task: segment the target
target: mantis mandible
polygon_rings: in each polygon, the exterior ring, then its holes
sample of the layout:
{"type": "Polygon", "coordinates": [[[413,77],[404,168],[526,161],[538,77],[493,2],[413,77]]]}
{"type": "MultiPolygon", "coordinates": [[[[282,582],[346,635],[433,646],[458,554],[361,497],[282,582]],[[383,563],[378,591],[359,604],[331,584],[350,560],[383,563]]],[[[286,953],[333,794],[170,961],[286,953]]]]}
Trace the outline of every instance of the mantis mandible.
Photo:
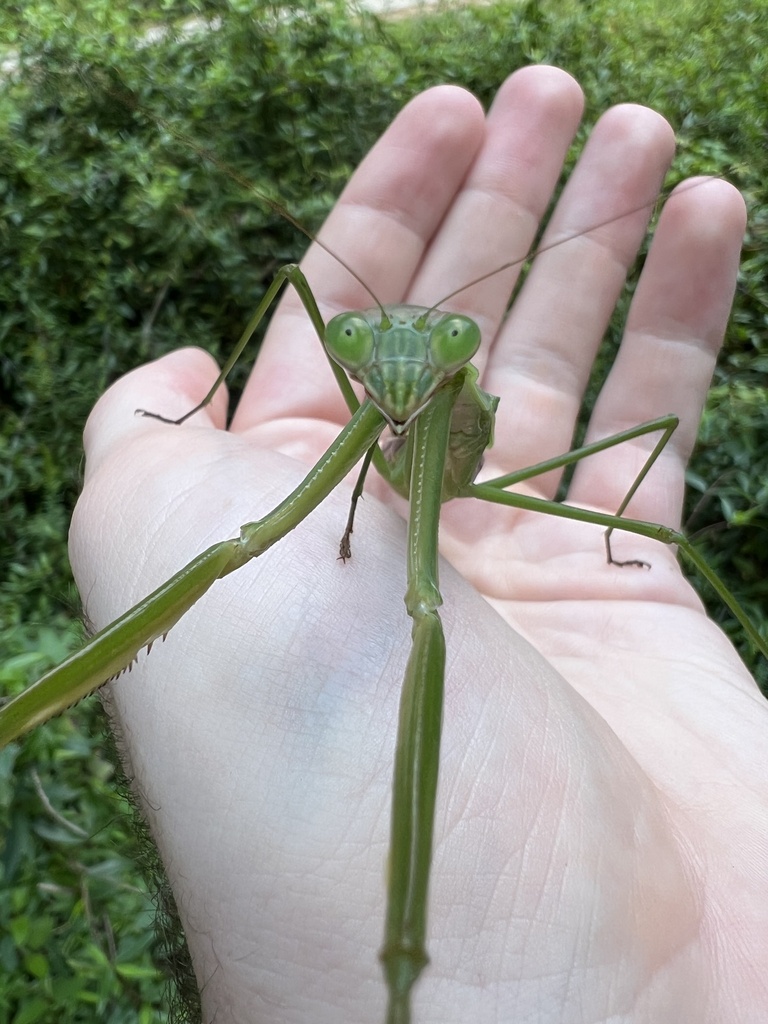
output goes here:
{"type": "MultiPolygon", "coordinates": [[[[691,719],[660,733],[655,718],[682,714],[683,697],[708,709],[729,685],[733,702],[717,714],[738,729],[749,800],[758,803],[758,727],[754,685],[679,573],[673,553],[648,536],[613,535],[617,558],[648,562],[651,570],[606,565],[598,523],[551,522],[526,511],[460,501],[443,510],[443,551],[465,579],[442,567],[448,649],[448,697],[430,901],[432,981],[416,990],[416,1021],[578,1019],[638,1006],[652,1019],[726,1019],[696,986],[696,967],[681,955],[704,914],[681,826],[700,797],[700,771],[712,769],[713,736],[701,727],[681,766],[678,749],[690,739],[691,719]],[[681,958],[675,982],[666,990],[655,981],[660,967],[681,958]]],[[[112,692],[111,705],[128,761],[174,884],[197,965],[207,1020],[378,1020],[383,1010],[375,980],[397,699],[408,651],[401,599],[402,523],[385,505],[368,501],[350,564],[331,564],[350,495],[333,492],[301,530],[213,588],[112,692]]],[[[96,407],[87,427],[88,476],[71,534],[73,558],[89,618],[108,623],[209,545],[270,512],[330,445],[348,415],[297,297],[289,291],[228,432],[223,393],[181,429],[133,415],[139,406],[173,418],[194,408],[215,377],[205,356],[185,350],[123,378],[96,407]]],[[[429,91],[410,105],[362,166],[322,235],[383,297],[430,303],[528,247],[580,117],[581,91],[565,73],[540,67],[517,73],[502,88],[486,123],[469,94],[451,88],[429,91]]],[[[566,451],[595,347],[646,222],[640,201],[658,187],[673,150],[669,126],[643,107],[609,111],[598,127],[549,231],[569,236],[598,223],[600,229],[543,253],[510,317],[499,331],[514,269],[457,294],[450,307],[479,323],[485,341],[476,357],[483,387],[502,398],[482,478],[504,475],[566,451]]],[[[715,182],[679,193],[663,217],[634,304],[622,353],[592,418],[590,440],[675,411],[682,425],[625,512],[636,519],[677,523],[683,471],[729,306],[743,221],[743,204],[729,185],[715,182]]],[[[593,456],[577,471],[568,496],[573,503],[614,513],[658,438],[645,434],[593,456]]],[[[322,312],[371,306],[358,283],[317,248],[304,261],[307,279],[322,278],[322,312]]],[[[411,983],[425,955],[406,924],[390,967],[389,1024],[409,1020],[411,983]]],[[[750,844],[756,827],[726,801],[719,827],[735,843],[750,844]]],[[[736,879],[726,872],[705,890],[718,923],[736,879]]],[[[521,489],[534,498],[552,498],[559,475],[556,466],[521,489]]],[[[353,446],[360,457],[382,424],[367,412],[353,446]]],[[[429,669],[441,661],[431,629],[422,635],[429,669]]],[[[732,999],[742,961],[735,959],[723,991],[732,999]]],[[[375,478],[371,493],[399,507],[375,478]]],[[[718,839],[707,825],[702,838],[714,850],[718,839]]]]}

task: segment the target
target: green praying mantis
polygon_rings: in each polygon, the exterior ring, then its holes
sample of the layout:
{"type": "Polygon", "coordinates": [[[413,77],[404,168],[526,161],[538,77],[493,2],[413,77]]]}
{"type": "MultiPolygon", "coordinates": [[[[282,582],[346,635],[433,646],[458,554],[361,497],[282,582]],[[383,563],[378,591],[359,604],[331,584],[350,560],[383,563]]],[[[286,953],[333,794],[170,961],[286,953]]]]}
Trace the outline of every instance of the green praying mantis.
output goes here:
{"type": "MultiPolygon", "coordinates": [[[[498,271],[501,246],[508,246],[510,229],[530,241],[537,221],[554,182],[550,165],[559,164],[579,113],[571,85],[548,69],[530,69],[508,81],[494,107],[497,125],[484,151],[478,141],[456,160],[456,132],[477,133],[476,115],[463,110],[469,100],[454,94],[442,118],[436,96],[419,100],[367,160],[368,195],[373,197],[374,214],[363,232],[360,187],[352,184],[341,204],[336,229],[331,223],[323,237],[334,252],[340,249],[336,238],[355,234],[352,258],[342,249],[347,264],[362,267],[359,279],[351,281],[345,266],[337,265],[323,295],[325,305],[339,305],[342,290],[359,296],[361,281],[373,280],[371,269],[379,247],[390,248],[394,235],[400,239],[403,265],[379,285],[385,295],[402,292],[414,266],[420,266],[422,278],[411,287],[414,296],[431,289],[438,271],[448,290],[451,310],[456,302],[460,310],[447,312],[414,299],[403,305],[389,302],[355,313],[341,312],[326,324],[308,283],[328,254],[316,248],[303,272],[292,266],[280,271],[223,369],[210,387],[199,385],[206,372],[199,361],[177,366],[183,385],[168,390],[174,408],[155,402],[151,387],[140,401],[134,401],[134,385],[118,385],[111,400],[121,410],[120,427],[113,431],[114,412],[97,411],[89,429],[93,434],[101,425],[103,440],[90,440],[89,486],[117,459],[124,477],[122,497],[153,487],[178,487],[180,496],[190,491],[192,480],[177,468],[159,483],[159,466],[172,464],[181,454],[181,447],[200,443],[203,461],[214,460],[218,438],[212,442],[199,426],[212,402],[214,420],[220,420],[222,398],[219,386],[286,280],[296,289],[284,302],[281,314],[289,332],[296,322],[298,302],[322,341],[330,368],[320,364],[316,354],[286,333],[262,357],[268,366],[297,364],[306,370],[306,385],[300,401],[282,408],[287,431],[278,442],[280,452],[314,464],[282,501],[245,525],[234,539],[214,542],[190,559],[186,555],[170,573],[163,561],[179,552],[169,552],[171,534],[183,536],[188,529],[186,514],[179,509],[159,529],[137,566],[119,558],[114,572],[132,576],[131,586],[148,594],[120,613],[109,611],[110,624],[98,632],[86,646],[0,710],[0,744],[8,743],[114,677],[121,677],[114,689],[115,715],[125,743],[128,762],[143,791],[151,755],[144,755],[132,734],[144,728],[139,723],[154,715],[170,750],[186,749],[188,758],[198,759],[207,776],[216,779],[216,800],[223,801],[234,779],[210,758],[210,749],[180,738],[162,692],[162,678],[142,687],[137,676],[148,671],[162,676],[179,657],[173,642],[191,643],[192,656],[202,659],[205,653],[192,632],[183,638],[175,627],[195,607],[197,629],[201,629],[200,601],[211,588],[231,593],[232,574],[282,541],[312,513],[311,523],[316,521],[316,510],[362,460],[365,467],[352,497],[352,511],[342,536],[339,563],[335,568],[336,596],[323,606],[329,616],[350,586],[358,599],[362,572],[371,570],[365,554],[371,531],[365,526],[351,551],[352,517],[369,464],[409,505],[406,551],[406,608],[411,620],[411,645],[404,665],[393,661],[392,672],[404,675],[397,735],[387,876],[387,910],[380,956],[387,984],[387,1024],[404,1024],[411,1019],[412,988],[426,965],[428,892],[433,857],[444,684],[452,679],[439,611],[442,599],[438,581],[438,526],[443,502],[459,498],[445,511],[450,523],[449,552],[462,564],[461,518],[467,497],[485,502],[487,535],[492,537],[504,515],[542,512],[607,530],[606,550],[590,531],[591,562],[579,562],[585,587],[601,586],[637,602],[656,575],[669,572],[669,557],[658,543],[673,544],[696,564],[737,618],[756,646],[768,656],[766,642],[743,615],[736,602],[683,535],[671,527],[628,515],[649,473],[659,470],[678,419],[672,412],[603,436],[600,430],[581,447],[562,455],[557,447],[531,466],[513,465],[525,453],[526,443],[521,439],[519,453],[511,454],[512,440],[518,437],[521,411],[512,409],[505,419],[503,394],[499,410],[500,422],[493,434],[498,399],[481,385],[492,375],[490,339],[478,328],[499,321],[515,267],[509,262],[506,272],[486,277],[488,266],[498,271]],[[551,500],[561,469],[589,457],[596,466],[619,445],[624,445],[638,462],[638,471],[626,480],[609,480],[607,491],[620,495],[610,510],[555,503],[551,500]],[[511,125],[534,95],[536,100],[529,124],[537,124],[540,135],[514,140],[518,147],[526,141],[525,159],[531,161],[546,144],[540,127],[554,122],[562,143],[537,179],[530,180],[527,202],[505,190],[513,146],[508,142],[494,172],[495,202],[490,197],[492,147],[500,146],[501,125],[511,125]],[[456,229],[456,223],[441,220],[456,193],[460,197],[451,215],[460,226],[473,204],[483,218],[479,251],[471,254],[468,239],[458,266],[448,267],[448,275],[438,256],[431,267],[418,238],[456,229]],[[441,170],[446,180],[431,180],[422,173],[411,193],[404,193],[393,163],[395,152],[417,152],[416,141],[433,160],[442,153],[441,170]],[[337,400],[327,398],[327,389],[335,381],[352,417],[335,438],[335,423],[341,416],[337,400]],[[616,551],[615,530],[644,540],[640,554],[631,549],[616,551]],[[344,371],[364,386],[366,397],[361,404],[344,371]],[[494,474],[488,468],[495,455],[511,467],[494,474]],[[312,430],[304,432],[299,409],[314,417],[312,430]],[[476,149],[480,152],[467,183],[460,187],[476,149]],[[131,704],[139,692],[146,708],[138,716],[131,704]],[[387,428],[394,438],[382,448],[378,441],[387,428]],[[168,578],[153,590],[148,581],[158,574],[168,578]],[[167,636],[166,643],[156,645],[147,659],[141,652],[167,636]],[[379,174],[391,177],[385,198],[379,174]],[[141,458],[146,478],[135,475],[141,458]],[[430,205],[429,219],[420,209],[430,205]],[[197,397],[189,401],[187,391],[195,391],[197,397]],[[131,675],[122,675],[137,660],[131,675]],[[312,391],[319,387],[323,403],[312,391]],[[441,194],[426,198],[428,189],[441,194]],[[473,284],[458,291],[468,278],[473,284]],[[145,455],[137,454],[143,442],[145,455]],[[317,448],[326,450],[317,459],[317,448]],[[469,362],[477,359],[479,370],[469,362]]],[[[624,275],[617,254],[637,244],[647,211],[647,203],[627,206],[626,195],[639,192],[645,200],[650,179],[658,187],[659,172],[668,155],[668,139],[656,121],[631,121],[649,134],[647,163],[638,157],[636,168],[627,157],[629,119],[640,115],[623,113],[613,123],[614,138],[624,147],[616,158],[624,176],[605,197],[607,207],[601,215],[599,200],[590,211],[592,219],[576,230],[568,225],[568,218],[581,216],[578,192],[566,192],[557,215],[541,248],[542,256],[565,261],[572,279],[567,283],[578,299],[580,264],[594,273],[596,266],[615,277],[624,275]],[[576,257],[568,254],[568,242],[583,246],[576,257]],[[629,207],[631,215],[617,219],[629,207]],[[590,223],[598,227],[585,235],[590,223]]],[[[323,519],[317,539],[292,568],[298,581],[282,587],[283,562],[268,563],[280,589],[273,594],[277,635],[284,629],[286,649],[294,643],[300,624],[322,644],[317,659],[319,683],[312,702],[321,717],[338,715],[336,693],[324,693],[323,684],[334,678],[329,666],[341,647],[346,696],[353,703],[357,699],[348,678],[377,674],[366,669],[368,657],[388,663],[405,638],[382,638],[368,620],[368,634],[344,623],[349,606],[332,621],[314,622],[304,592],[319,571],[325,571],[335,554],[326,544],[327,521],[323,519]],[[377,654],[369,655],[365,648],[370,642],[377,654]],[[298,612],[292,610],[291,601],[296,599],[298,612]]],[[[304,737],[307,706],[280,703],[275,694],[286,693],[283,668],[264,707],[253,709],[249,673],[259,673],[248,658],[240,662],[216,691],[240,722],[258,714],[274,726],[276,719],[294,716],[297,720],[288,733],[304,737]]],[[[226,962],[250,958],[251,950],[241,948],[238,955],[223,952],[199,921],[200,910],[180,900],[199,960],[206,960],[202,948],[211,943],[213,967],[200,969],[211,1020],[220,1020],[218,1007],[233,1020],[246,1018],[230,1009],[217,986],[226,984],[231,969],[226,962]]],[[[243,486],[244,500],[252,499],[246,468],[252,455],[245,451],[236,474],[225,467],[209,484],[228,503],[232,488],[243,486]]],[[[87,572],[80,584],[88,614],[99,621],[115,598],[105,593],[105,584],[87,572]]],[[[527,352],[527,371],[533,380],[538,358],[550,369],[566,357],[568,316],[559,336],[553,340],[550,351],[527,352]]],[[[499,557],[497,592],[487,586],[479,587],[498,607],[511,600],[506,563],[499,557]]],[[[172,869],[178,845],[167,824],[160,828],[159,844],[172,869]]],[[[213,732],[216,742],[232,742],[242,760],[252,726],[237,735],[213,732]]],[[[271,481],[274,473],[282,485],[284,468],[277,470],[269,460],[260,469],[253,464],[253,478],[271,481]]],[[[259,623],[238,616],[235,604],[228,604],[238,632],[259,632],[259,623]]],[[[365,990],[349,1003],[341,1019],[358,1019],[367,998],[365,990]]],[[[538,663],[526,666],[527,654],[516,654],[522,678],[546,675],[538,663]]],[[[284,1019],[316,1019],[310,1009],[303,1018],[299,994],[284,1019]]],[[[202,530],[220,529],[221,498],[215,497],[213,514],[202,530]]],[[[384,597],[391,591],[390,569],[377,560],[384,597]]],[[[242,439],[258,428],[270,432],[268,418],[241,426],[242,439]]],[[[259,398],[267,405],[278,402],[261,376],[259,398]]],[[[683,187],[669,209],[673,218],[675,202],[689,202],[696,189],[683,187]]],[[[171,797],[145,791],[149,807],[160,807],[171,797]]],[[[258,664],[266,677],[272,672],[269,651],[262,650],[258,664]]],[[[478,625],[476,634],[491,644],[494,626],[478,625]]],[[[90,542],[76,524],[74,549],[90,542]]],[[[252,578],[251,586],[272,587],[262,572],[252,578]]],[[[487,613],[473,608],[467,615],[470,627],[487,613]]],[[[331,966],[317,969],[326,976],[336,968],[334,954],[325,955],[331,966]]],[[[181,688],[174,687],[177,700],[194,700],[185,694],[183,679],[181,688]]],[[[295,750],[298,775],[307,751],[295,750]]],[[[544,611],[549,597],[541,599],[531,615],[544,611]]],[[[128,509],[124,529],[138,526],[128,509]]],[[[253,1009],[248,1019],[262,1019],[265,1011],[253,1009]]],[[[602,181],[617,170],[605,163],[602,181]]],[[[594,160],[584,172],[597,180],[594,160]]],[[[93,498],[87,496],[78,515],[82,517],[93,498]]],[[[340,936],[341,948],[353,941],[348,933],[340,936]]],[[[683,434],[691,433],[690,412],[683,426],[683,434]]],[[[313,806],[303,801],[298,798],[309,819],[313,806]]],[[[269,725],[260,740],[269,748],[269,725]]],[[[516,583],[523,592],[530,582],[523,578],[516,583]]],[[[494,375],[502,378],[507,369],[497,366],[494,375]]],[[[662,247],[675,234],[662,233],[662,247]]],[[[113,529],[109,515],[100,529],[113,529]]],[[[382,615],[377,598],[372,599],[376,614],[382,615]]],[[[530,292],[536,287],[533,275],[526,286],[530,292]]],[[[221,862],[217,869],[226,875],[228,863],[221,862]]],[[[458,639],[461,631],[452,621],[451,629],[458,639]]],[[[598,151],[603,162],[610,145],[598,151]]],[[[215,797],[200,794],[203,805],[215,797]]],[[[579,334],[578,316],[570,327],[579,334]]],[[[334,762],[333,771],[350,772],[334,762]]],[[[532,632],[532,618],[522,628],[532,632]]],[[[345,793],[355,793],[355,779],[345,793]]],[[[329,757],[322,735],[318,742],[329,757]]],[[[291,849],[281,855],[290,863],[291,849]]],[[[390,520],[384,531],[397,528],[390,520]]],[[[612,629],[610,616],[603,629],[612,629]]],[[[368,797],[357,793],[362,805],[368,797]]],[[[243,782],[233,784],[237,793],[243,782]]],[[[651,260],[651,276],[657,271],[651,260]]]]}

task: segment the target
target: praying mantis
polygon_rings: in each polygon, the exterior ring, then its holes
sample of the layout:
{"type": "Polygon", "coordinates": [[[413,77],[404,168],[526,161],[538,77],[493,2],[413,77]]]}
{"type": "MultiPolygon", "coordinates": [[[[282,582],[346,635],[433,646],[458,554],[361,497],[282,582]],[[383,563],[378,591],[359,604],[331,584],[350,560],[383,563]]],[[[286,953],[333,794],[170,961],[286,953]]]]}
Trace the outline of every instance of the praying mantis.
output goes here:
{"type": "MultiPolygon", "coordinates": [[[[382,411],[367,405],[335,443],[337,425],[345,415],[317,342],[306,344],[304,308],[287,292],[275,340],[268,343],[229,433],[210,429],[225,419],[223,392],[181,428],[133,415],[138,407],[173,420],[194,408],[211,384],[210,366],[197,353],[182,353],[120,382],[96,409],[87,429],[88,480],[73,528],[73,553],[89,618],[108,623],[187,562],[192,566],[151,606],[124,621],[115,652],[109,632],[85,649],[98,665],[74,661],[59,702],[26,696],[0,711],[0,739],[7,741],[79,696],[124,669],[140,648],[172,630],[113,690],[111,701],[127,759],[179,891],[209,1020],[379,1019],[371,977],[382,870],[396,685],[407,659],[405,623],[392,618],[401,573],[390,554],[404,545],[399,520],[372,502],[349,564],[330,565],[348,500],[330,493],[384,429],[382,411]],[[270,550],[247,569],[231,572],[248,555],[237,540],[198,551],[257,515],[262,526],[243,535],[270,550]],[[305,517],[307,491],[313,498],[312,530],[276,541],[305,517]],[[290,393],[273,385],[298,364],[307,372],[290,393]],[[337,888],[356,921],[337,919],[329,897],[337,888]],[[147,502],[167,509],[168,517],[146,529],[147,502]],[[100,547],[110,547],[110,570],[86,564],[100,547]],[[274,914],[254,933],[244,925],[274,903],[274,914]],[[217,853],[196,836],[213,819],[217,853]],[[297,496],[270,513],[290,478],[297,496]],[[126,534],[136,547],[121,554],[110,539],[126,534]],[[280,972],[299,948],[288,984],[280,972]],[[261,603],[261,618],[246,610],[251,600],[261,603]],[[295,462],[319,465],[305,477],[295,462]],[[195,603],[222,573],[206,602],[195,603]]],[[[639,658],[655,666],[661,644],[702,643],[748,695],[737,660],[680,581],[673,556],[656,539],[683,540],[656,526],[614,541],[616,558],[648,565],[607,565],[599,538],[658,440],[643,431],[630,438],[616,475],[616,447],[593,453],[591,475],[571,488],[584,494],[586,525],[565,521],[559,541],[538,532],[525,513],[554,492],[575,416],[559,416],[581,390],[594,339],[579,308],[583,290],[596,273],[610,280],[598,297],[600,321],[643,230],[645,214],[627,198],[657,188],[671,150],[668,128],[638,107],[608,114],[581,172],[592,202],[572,188],[550,230],[573,243],[544,249],[542,265],[562,281],[544,324],[534,317],[535,271],[514,313],[531,338],[516,364],[506,344],[489,345],[503,314],[514,268],[457,293],[450,306],[485,327],[478,361],[483,385],[505,392],[480,484],[463,480],[459,493],[500,501],[513,482],[518,512],[482,504],[471,525],[461,500],[443,510],[445,553],[488,600],[483,602],[445,568],[449,712],[460,712],[442,757],[449,790],[437,819],[432,911],[445,929],[439,945],[440,980],[418,999],[417,1020],[458,1020],[486,1009],[500,1020],[536,999],[520,963],[574,896],[564,867],[557,898],[539,920],[529,895],[546,887],[540,862],[529,860],[525,844],[549,831],[538,810],[555,789],[573,790],[560,755],[590,750],[599,764],[579,769],[590,798],[577,809],[634,840],[649,866],[633,921],[658,936],[655,905],[684,912],[664,929],[661,958],[671,957],[689,938],[686,922],[694,904],[685,866],[670,848],[665,809],[658,805],[649,760],[663,759],[661,743],[648,749],[618,728],[613,703],[634,694],[633,710],[644,714],[633,663],[615,693],[590,691],[589,673],[600,658],[625,667],[636,629],[651,649],[639,658]],[[453,911],[469,888],[492,921],[488,936],[466,908],[467,934],[478,937],[476,967],[452,951],[453,911]],[[526,637],[539,641],[557,619],[569,624],[550,655],[564,676],[503,624],[509,615],[526,637]],[[492,932],[522,918],[531,924],[498,962],[492,932]],[[584,630],[573,581],[600,606],[599,626],[584,630]],[[509,791],[508,763],[510,737],[517,756],[534,764],[509,791]],[[548,436],[526,440],[521,427],[536,404],[548,436]],[[644,606],[661,593],[666,611],[654,636],[644,606]],[[508,476],[529,463],[547,463],[536,484],[508,476]],[[477,846],[512,864],[489,869],[472,853],[477,846]],[[463,855],[452,862],[447,848],[453,831],[464,833],[463,855]],[[623,807],[618,781],[636,782],[635,802],[623,807]],[[528,542],[542,560],[534,577],[524,566],[528,542]],[[481,974],[499,963],[508,980],[489,985],[481,974]],[[486,795],[470,793],[482,778],[497,780],[486,795]],[[629,622],[617,613],[622,603],[634,606],[629,622]],[[514,371],[528,389],[504,381],[514,371]]],[[[407,294],[415,305],[449,292],[504,262],[511,235],[530,240],[580,113],[578,93],[569,77],[552,69],[525,69],[505,84],[483,131],[475,103],[459,90],[438,90],[416,100],[367,162],[322,237],[385,296],[407,294]],[[402,156],[442,169],[437,178],[420,171],[405,191],[402,156]],[[382,276],[372,274],[380,253],[395,248],[399,259],[382,276]],[[426,257],[424,241],[445,233],[452,235],[450,259],[437,243],[426,257]]],[[[390,914],[383,957],[388,978],[390,1024],[410,1020],[411,988],[423,966],[437,753],[444,657],[437,614],[437,518],[450,407],[467,372],[458,368],[415,421],[412,500],[409,602],[415,639],[406,688],[433,688],[397,743],[404,811],[389,858],[390,914]]],[[[728,186],[714,183],[681,192],[661,226],[645,278],[664,292],[658,308],[640,289],[630,379],[637,385],[655,329],[682,322],[705,338],[693,377],[708,378],[735,261],[742,211],[728,186]],[[694,229],[704,191],[714,227],[697,235],[698,281],[668,279],[681,236],[694,229]]],[[[660,522],[675,520],[681,461],[692,441],[698,409],[685,408],[676,447],[652,467],[673,496],[657,498],[660,522]]],[[[344,267],[336,264],[325,275],[324,308],[369,306],[344,267]]],[[[625,382],[593,420],[593,437],[611,420],[658,420],[669,407],[640,418],[625,382]]],[[[650,405],[678,395],[670,337],[658,338],[653,353],[667,362],[650,405]]],[[[663,996],[620,972],[624,993],[657,1007],[663,996]]],[[[601,864],[612,893],[628,892],[615,865],[601,864]]],[[[330,257],[316,249],[304,263],[310,282],[330,257]]],[[[548,1005],[563,983],[559,965],[557,991],[543,983],[536,997],[548,1005]]],[[[571,941],[548,946],[565,964],[571,941]]],[[[602,846],[580,848],[585,869],[602,846]]],[[[554,861],[575,856],[549,842],[554,861]]],[[[625,511],[645,508],[640,488],[625,511]]],[[[586,982],[578,1001],[600,998],[586,982]]],[[[360,375],[356,347],[347,363],[360,375]]]]}

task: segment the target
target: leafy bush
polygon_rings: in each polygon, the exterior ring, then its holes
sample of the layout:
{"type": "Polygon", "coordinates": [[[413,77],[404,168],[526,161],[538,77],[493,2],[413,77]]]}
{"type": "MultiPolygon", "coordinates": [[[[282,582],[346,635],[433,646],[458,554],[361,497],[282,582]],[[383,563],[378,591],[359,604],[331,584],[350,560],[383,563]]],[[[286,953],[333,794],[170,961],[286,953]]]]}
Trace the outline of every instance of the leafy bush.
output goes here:
{"type": "MultiPolygon", "coordinates": [[[[531,0],[479,8],[447,7],[390,23],[349,13],[335,0],[297,4],[224,2],[34,0],[4,9],[3,45],[16,53],[0,91],[0,383],[5,398],[0,433],[0,563],[6,568],[0,588],[1,689],[10,693],[59,657],[76,607],[63,539],[80,480],[80,430],[93,400],[111,379],[183,342],[219,351],[236,338],[278,265],[298,257],[306,242],[269,204],[261,203],[243,182],[286,206],[303,223],[316,227],[353,166],[406,99],[428,85],[453,80],[488,100],[510,70],[533,60],[559,64],[581,80],[589,101],[587,125],[609,104],[630,100],[654,105],[678,128],[681,148],[674,179],[693,173],[723,174],[744,190],[752,213],[736,310],[691,473],[690,528],[701,537],[710,559],[766,629],[768,404],[766,400],[768,272],[764,86],[768,51],[762,0],[662,4],[655,0],[531,0]]],[[[157,946],[148,923],[148,897],[131,868],[132,847],[95,710],[85,706],[0,756],[0,816],[5,836],[0,857],[0,1022],[156,1021],[162,986],[148,959],[157,946]]]]}
{"type": "MultiPolygon", "coordinates": [[[[33,733],[25,742],[0,750],[0,941],[0,1020],[5,1024],[65,1024],[97,1020],[115,1024],[149,1024],[159,1019],[155,1009],[163,989],[152,956],[154,937],[152,905],[132,859],[136,844],[130,829],[130,807],[115,794],[112,763],[104,754],[104,731],[96,704],[85,704],[58,721],[33,733]]],[[[62,619],[34,632],[20,628],[2,631],[4,664],[0,670],[0,691],[18,690],[31,673],[38,674],[57,662],[79,641],[62,619]]]]}

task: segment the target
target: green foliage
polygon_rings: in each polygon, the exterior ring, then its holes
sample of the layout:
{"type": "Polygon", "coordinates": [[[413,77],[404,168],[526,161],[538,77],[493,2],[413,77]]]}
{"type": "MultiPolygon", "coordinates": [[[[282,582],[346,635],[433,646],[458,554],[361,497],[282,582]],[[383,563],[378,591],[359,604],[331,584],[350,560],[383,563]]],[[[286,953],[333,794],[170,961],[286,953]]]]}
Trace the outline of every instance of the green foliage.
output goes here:
{"type": "MultiPolygon", "coordinates": [[[[2,692],[14,691],[61,655],[59,635],[76,642],[66,625],[76,606],[63,541],[80,480],[80,431],[93,400],[117,375],[180,344],[198,344],[218,354],[236,338],[278,265],[300,257],[306,240],[244,181],[314,229],[353,167],[403,102],[428,85],[449,81],[464,85],[487,101],[511,69],[537,60],[561,65],[582,82],[588,98],[587,125],[610,104],[633,100],[657,107],[678,129],[681,150],[672,181],[694,173],[724,174],[744,190],[750,206],[750,225],[733,323],[690,476],[689,528],[700,537],[709,558],[766,628],[768,406],[765,393],[768,250],[766,246],[768,158],[764,140],[767,37],[762,0],[702,0],[674,5],[650,0],[531,0],[474,8],[453,5],[388,23],[349,13],[340,0],[289,4],[218,0],[88,0],[30,0],[3,8],[2,45],[16,54],[0,87],[0,387],[5,398],[0,428],[0,639],[2,692]]],[[[133,876],[125,808],[114,803],[113,776],[95,709],[83,706],[0,757],[0,1022],[157,1021],[161,984],[148,959],[156,950],[143,886],[133,876]]]]}
{"type": "MultiPolygon", "coordinates": [[[[765,626],[768,606],[768,582],[765,553],[768,548],[768,448],[766,444],[768,389],[764,381],[750,380],[742,374],[721,372],[717,375],[723,380],[711,389],[700,432],[697,455],[688,474],[689,493],[686,533],[707,549],[709,564],[736,587],[741,601],[752,620],[765,626]]],[[[711,601],[710,613],[727,631],[735,643],[743,649],[737,630],[717,601],[711,601]]],[[[765,667],[757,662],[758,677],[765,682],[765,667]]]]}
{"type": "MultiPolygon", "coordinates": [[[[83,1024],[96,1020],[117,1024],[147,1023],[165,1019],[156,1010],[164,985],[152,960],[154,938],[151,901],[131,859],[135,843],[127,825],[127,806],[115,796],[112,763],[104,754],[104,735],[97,707],[92,700],[23,741],[0,752],[0,1010],[1,1024],[83,1024]]],[[[57,662],[82,639],[61,619],[36,632],[19,627],[0,631],[5,662],[0,670],[0,692],[17,691],[32,673],[38,674],[57,662]]]]}

